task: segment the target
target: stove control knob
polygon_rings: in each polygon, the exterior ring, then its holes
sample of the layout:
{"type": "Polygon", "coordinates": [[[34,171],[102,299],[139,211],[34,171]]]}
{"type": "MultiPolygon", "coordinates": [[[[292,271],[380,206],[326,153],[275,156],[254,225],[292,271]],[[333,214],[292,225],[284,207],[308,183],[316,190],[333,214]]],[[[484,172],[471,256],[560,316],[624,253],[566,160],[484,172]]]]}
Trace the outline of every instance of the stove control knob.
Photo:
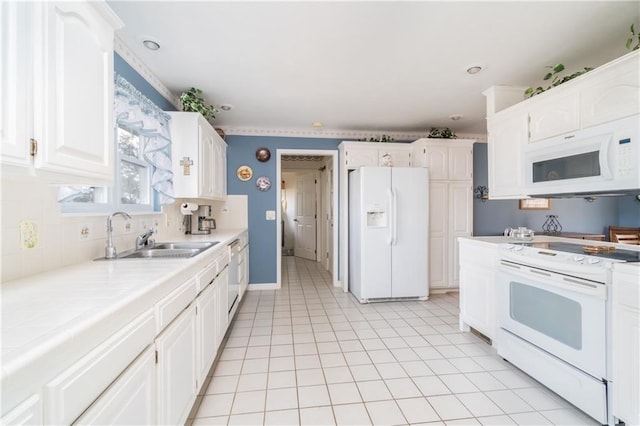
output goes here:
{"type": "Polygon", "coordinates": [[[600,259],[596,258],[588,258],[587,261],[589,264],[596,264],[600,262],[600,259]]]}
{"type": "Polygon", "coordinates": [[[580,262],[584,260],[585,258],[585,257],[580,255],[576,255],[572,257],[572,260],[575,262],[580,262]]]}
{"type": "Polygon", "coordinates": [[[520,245],[518,245],[513,248],[513,251],[522,251],[524,248],[524,246],[520,245]]]}

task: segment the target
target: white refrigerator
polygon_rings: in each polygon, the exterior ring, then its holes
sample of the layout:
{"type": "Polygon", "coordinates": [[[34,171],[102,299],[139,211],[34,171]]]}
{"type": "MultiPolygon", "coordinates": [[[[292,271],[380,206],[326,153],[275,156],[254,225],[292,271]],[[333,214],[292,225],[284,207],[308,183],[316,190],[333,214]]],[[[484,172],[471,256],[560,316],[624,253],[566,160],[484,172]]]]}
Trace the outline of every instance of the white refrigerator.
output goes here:
{"type": "Polygon", "coordinates": [[[428,168],[388,167],[363,167],[349,174],[349,289],[360,302],[364,303],[378,299],[403,298],[419,298],[425,300],[428,296],[428,232],[429,222],[428,217],[429,201],[428,168]]]}

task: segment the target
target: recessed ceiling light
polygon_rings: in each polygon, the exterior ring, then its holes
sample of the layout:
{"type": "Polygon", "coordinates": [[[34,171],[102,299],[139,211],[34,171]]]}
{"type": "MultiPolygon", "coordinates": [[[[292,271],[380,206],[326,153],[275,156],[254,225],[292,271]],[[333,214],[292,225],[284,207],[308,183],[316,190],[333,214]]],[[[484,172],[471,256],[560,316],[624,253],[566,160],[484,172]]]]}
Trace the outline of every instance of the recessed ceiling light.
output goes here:
{"type": "Polygon", "coordinates": [[[463,118],[463,115],[461,114],[454,114],[449,117],[449,118],[454,121],[457,121],[463,118]]]}
{"type": "Polygon", "coordinates": [[[160,47],[159,43],[155,42],[157,41],[149,40],[148,39],[143,41],[143,45],[150,50],[155,51],[159,49],[160,47]]]}
{"type": "Polygon", "coordinates": [[[482,67],[478,65],[474,65],[467,68],[466,71],[469,74],[475,74],[479,73],[483,69],[482,67]]]}
{"type": "Polygon", "coordinates": [[[312,127],[317,128],[321,128],[323,127],[323,123],[318,121],[316,121],[312,123],[312,127]]]}
{"type": "Polygon", "coordinates": [[[219,106],[222,111],[230,111],[233,107],[232,105],[228,104],[223,104],[219,106]]]}

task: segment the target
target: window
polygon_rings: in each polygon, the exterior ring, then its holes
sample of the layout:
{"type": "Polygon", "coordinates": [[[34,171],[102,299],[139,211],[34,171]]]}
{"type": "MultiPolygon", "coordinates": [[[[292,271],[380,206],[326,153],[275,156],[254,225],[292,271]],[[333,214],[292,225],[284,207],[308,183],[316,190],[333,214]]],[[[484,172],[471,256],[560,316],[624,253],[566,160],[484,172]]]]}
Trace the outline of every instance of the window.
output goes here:
{"type": "Polygon", "coordinates": [[[151,167],[143,158],[143,144],[144,138],[134,130],[118,125],[116,132],[116,163],[114,187],[98,186],[65,186],[60,189],[58,199],[61,204],[63,213],[108,213],[113,211],[144,212],[160,211],[160,208],[154,209],[155,193],[151,187],[151,167]]]}
{"type": "Polygon", "coordinates": [[[66,186],[59,189],[58,200],[61,204],[63,213],[109,213],[114,211],[139,212],[147,212],[160,211],[160,205],[173,203],[173,174],[171,170],[171,141],[169,131],[169,116],[160,109],[121,76],[116,75],[114,102],[117,121],[115,151],[115,177],[113,187],[83,186],[66,186]]]}

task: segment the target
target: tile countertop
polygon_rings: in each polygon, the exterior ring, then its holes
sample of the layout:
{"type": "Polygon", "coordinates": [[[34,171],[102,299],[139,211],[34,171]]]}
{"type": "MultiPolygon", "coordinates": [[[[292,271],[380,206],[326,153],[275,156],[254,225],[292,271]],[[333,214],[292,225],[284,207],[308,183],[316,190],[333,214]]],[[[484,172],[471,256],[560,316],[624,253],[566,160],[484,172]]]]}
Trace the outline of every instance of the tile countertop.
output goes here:
{"type": "Polygon", "coordinates": [[[171,241],[221,241],[217,245],[191,258],[179,259],[123,259],[111,261],[90,261],[7,282],[1,284],[1,337],[0,356],[2,367],[1,379],[4,388],[8,379],[15,384],[27,368],[33,376],[33,368],[49,372],[53,366],[56,370],[75,360],[73,355],[86,353],[134,319],[151,308],[178,285],[192,277],[203,267],[218,256],[229,242],[241,235],[246,229],[215,230],[211,235],[185,236],[171,241]]]}

